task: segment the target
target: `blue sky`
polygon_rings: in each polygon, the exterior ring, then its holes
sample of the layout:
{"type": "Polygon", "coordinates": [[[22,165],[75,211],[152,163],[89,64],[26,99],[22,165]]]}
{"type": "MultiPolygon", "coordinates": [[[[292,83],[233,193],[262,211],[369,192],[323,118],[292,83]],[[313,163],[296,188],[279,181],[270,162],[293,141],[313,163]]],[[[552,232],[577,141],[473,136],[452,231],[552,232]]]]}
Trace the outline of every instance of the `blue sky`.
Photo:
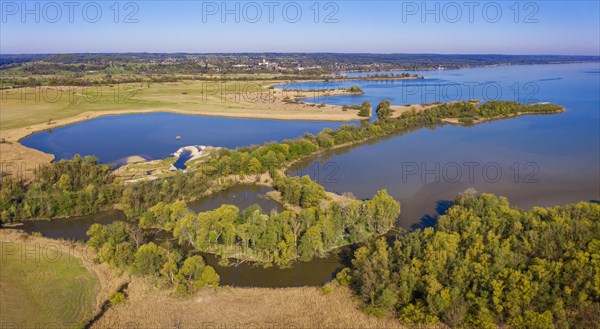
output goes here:
{"type": "Polygon", "coordinates": [[[297,1],[141,1],[119,2],[118,11],[114,1],[72,1],[78,5],[73,6],[61,1],[25,1],[11,1],[1,0],[0,52],[5,54],[20,53],[111,52],[368,52],[372,53],[555,54],[600,55],[600,6],[598,1],[330,1],[297,1]],[[127,15],[134,13],[126,23],[127,15]],[[230,14],[221,16],[228,9],[230,14]]]}

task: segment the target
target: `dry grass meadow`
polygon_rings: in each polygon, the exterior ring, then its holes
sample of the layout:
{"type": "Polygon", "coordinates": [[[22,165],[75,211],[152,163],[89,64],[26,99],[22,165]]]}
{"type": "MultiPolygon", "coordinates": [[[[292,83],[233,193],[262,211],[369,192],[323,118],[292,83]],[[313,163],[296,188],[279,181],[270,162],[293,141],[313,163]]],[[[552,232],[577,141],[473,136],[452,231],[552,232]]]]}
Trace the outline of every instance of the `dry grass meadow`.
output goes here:
{"type": "Polygon", "coordinates": [[[264,288],[234,288],[222,287],[216,290],[206,290],[186,299],[172,296],[168,291],[151,289],[145,281],[137,280],[130,284],[128,290],[129,296],[127,302],[109,309],[93,328],[112,328],[127,325],[137,328],[403,328],[398,321],[391,319],[378,319],[361,312],[358,308],[358,302],[353,299],[346,288],[337,287],[330,294],[324,294],[320,288],[313,287],[272,289],[264,288]]]}

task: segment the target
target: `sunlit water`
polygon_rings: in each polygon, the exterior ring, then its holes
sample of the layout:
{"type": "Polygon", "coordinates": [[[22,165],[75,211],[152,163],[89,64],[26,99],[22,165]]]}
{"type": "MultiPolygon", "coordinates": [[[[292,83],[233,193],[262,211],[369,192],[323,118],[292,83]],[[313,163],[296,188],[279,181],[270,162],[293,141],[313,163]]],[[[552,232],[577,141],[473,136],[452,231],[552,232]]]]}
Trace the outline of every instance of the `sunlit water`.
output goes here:
{"type": "MultiPolygon", "coordinates": [[[[422,99],[419,94],[444,90],[443,86],[468,87],[476,91],[487,90],[474,84],[484,83],[502,92],[502,100],[515,100],[511,87],[524,86],[536,92],[523,99],[523,94],[516,98],[523,102],[552,102],[566,107],[566,113],[547,115],[534,115],[479,124],[472,127],[446,125],[420,129],[416,131],[357,146],[325,153],[296,166],[292,172],[296,175],[309,174],[330,190],[338,192],[352,192],[357,198],[368,198],[380,189],[385,189],[402,203],[402,212],[399,223],[403,227],[432,224],[436,214],[443,211],[457,194],[472,186],[479,192],[489,192],[507,196],[513,204],[524,207],[539,205],[547,206],[600,198],[600,68],[598,63],[583,64],[493,67],[419,73],[432,78],[428,80],[395,81],[390,83],[353,81],[348,84],[358,84],[366,93],[362,96],[332,96],[333,101],[357,103],[365,99],[376,105],[380,99],[390,99],[396,104],[409,84],[422,84],[408,96],[408,103],[428,103],[435,99],[422,99]]],[[[475,96],[461,95],[462,100],[474,98],[485,100],[496,99],[480,93],[475,96]]],[[[307,83],[306,89],[315,87],[307,83]]]]}

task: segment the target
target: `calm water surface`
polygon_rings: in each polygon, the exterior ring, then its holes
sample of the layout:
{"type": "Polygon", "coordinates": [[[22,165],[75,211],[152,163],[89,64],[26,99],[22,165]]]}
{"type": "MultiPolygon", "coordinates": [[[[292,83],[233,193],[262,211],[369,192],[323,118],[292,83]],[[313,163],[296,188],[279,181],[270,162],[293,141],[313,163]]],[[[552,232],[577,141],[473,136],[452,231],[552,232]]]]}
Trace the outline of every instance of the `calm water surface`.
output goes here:
{"type": "Polygon", "coordinates": [[[55,155],[57,159],[70,158],[75,154],[96,156],[104,163],[124,163],[127,157],[137,155],[149,160],[167,158],[181,147],[189,145],[206,145],[233,148],[298,137],[307,132],[317,133],[326,127],[334,128],[339,127],[340,123],[332,122],[316,122],[223,118],[167,113],[152,113],[150,114],[131,114],[102,117],[34,134],[21,140],[21,144],[55,155]],[[177,140],[178,135],[181,139],[177,140]]]}
{"type": "Polygon", "coordinates": [[[28,233],[37,232],[48,238],[86,241],[88,239],[86,233],[91,225],[97,223],[103,225],[107,225],[118,220],[125,220],[125,216],[123,212],[118,210],[113,210],[92,215],[46,220],[34,220],[22,222],[22,225],[15,227],[28,233]]]}
{"type": "MultiPolygon", "coordinates": [[[[358,82],[366,94],[362,96],[343,96],[331,97],[336,101],[369,99],[374,104],[384,98],[397,101],[406,95],[410,103],[433,102],[433,94],[425,101],[426,93],[442,92],[445,86],[458,85],[464,89],[478,81],[486,84],[500,91],[500,99],[514,100],[513,88],[520,85],[521,93],[517,100],[552,102],[566,107],[566,113],[551,115],[534,115],[480,124],[472,127],[453,126],[449,125],[425,128],[361,145],[326,153],[298,165],[291,170],[294,175],[308,174],[330,190],[338,192],[352,192],[357,198],[369,198],[379,189],[385,189],[402,203],[402,212],[398,224],[405,228],[432,224],[438,212],[444,211],[457,194],[472,186],[479,192],[488,192],[506,196],[512,204],[527,208],[536,205],[547,206],[600,198],[600,67],[598,63],[499,67],[427,72],[420,73],[434,80],[384,83],[358,82]],[[425,83],[407,96],[406,84],[425,83]],[[523,96],[524,85],[530,90],[523,96]]],[[[475,98],[463,93],[460,99],[485,98],[481,92],[475,98]]]]}
{"type": "MultiPolygon", "coordinates": [[[[17,228],[25,231],[29,233],[38,232],[49,238],[58,238],[87,241],[86,233],[90,226],[95,223],[106,225],[118,220],[126,220],[124,213],[118,209],[97,214],[68,218],[62,218],[50,220],[38,220],[24,221],[17,228]]],[[[267,187],[252,185],[234,185],[228,189],[214,194],[210,196],[188,203],[188,208],[196,213],[213,210],[219,207],[223,204],[231,204],[236,206],[241,210],[255,204],[259,205],[266,213],[272,210],[282,211],[283,209],[279,203],[266,197],[266,193],[273,190],[267,187]]]]}
{"type": "Polygon", "coordinates": [[[266,193],[274,190],[269,187],[250,185],[235,185],[223,191],[190,203],[187,205],[191,210],[197,212],[201,212],[213,210],[224,204],[234,204],[241,210],[242,210],[252,205],[257,204],[261,207],[264,212],[269,213],[273,210],[280,212],[284,210],[280,203],[266,197],[266,193]]]}

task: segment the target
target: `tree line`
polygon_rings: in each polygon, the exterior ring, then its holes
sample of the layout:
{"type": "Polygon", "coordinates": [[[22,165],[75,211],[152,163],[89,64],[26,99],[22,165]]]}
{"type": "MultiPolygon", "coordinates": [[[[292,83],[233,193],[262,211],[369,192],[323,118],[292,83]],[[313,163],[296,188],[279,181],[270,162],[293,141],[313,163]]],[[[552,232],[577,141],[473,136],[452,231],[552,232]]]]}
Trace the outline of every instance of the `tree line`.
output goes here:
{"type": "Polygon", "coordinates": [[[367,74],[366,77],[368,79],[381,79],[392,78],[390,79],[397,78],[424,78],[422,77],[421,77],[417,74],[412,74],[405,72],[399,74],[391,73],[375,73],[367,74]]]}
{"type": "Polygon", "coordinates": [[[366,201],[348,200],[344,202],[322,202],[308,205],[297,212],[288,211],[266,213],[256,204],[241,211],[234,205],[223,205],[217,209],[196,214],[189,210],[184,202],[165,203],[161,202],[150,208],[141,216],[139,224],[141,228],[157,228],[173,232],[173,236],[183,245],[189,245],[200,251],[218,254],[225,260],[231,258],[275,264],[280,267],[289,266],[294,260],[308,261],[316,257],[322,257],[328,252],[341,246],[364,241],[371,237],[383,234],[391,229],[400,212],[400,205],[382,189],[372,199],[366,201]]]}
{"type": "Polygon", "coordinates": [[[0,189],[0,212],[3,223],[18,219],[49,218],[75,216],[96,213],[111,207],[121,197],[121,188],[119,183],[115,181],[111,165],[100,164],[96,158],[91,156],[81,157],[77,155],[70,160],[62,160],[49,165],[36,168],[33,181],[28,183],[21,179],[9,175],[2,177],[0,189]]]}
{"type": "Polygon", "coordinates": [[[303,208],[317,207],[323,199],[327,199],[324,187],[317,183],[311,180],[309,176],[297,177],[289,177],[277,174],[274,180],[274,188],[280,192],[283,201],[295,206],[299,206],[303,208]]]}
{"type": "Polygon", "coordinates": [[[389,242],[382,238],[356,251],[351,266],[338,274],[339,282],[350,285],[370,313],[382,316],[391,315],[410,325],[429,325],[441,322],[452,327],[493,328],[506,325],[518,328],[593,328],[600,322],[600,204],[586,202],[550,208],[534,208],[528,212],[510,206],[505,198],[487,194],[476,196],[467,194],[456,199],[453,206],[439,220],[435,227],[411,232],[389,242]]]}

